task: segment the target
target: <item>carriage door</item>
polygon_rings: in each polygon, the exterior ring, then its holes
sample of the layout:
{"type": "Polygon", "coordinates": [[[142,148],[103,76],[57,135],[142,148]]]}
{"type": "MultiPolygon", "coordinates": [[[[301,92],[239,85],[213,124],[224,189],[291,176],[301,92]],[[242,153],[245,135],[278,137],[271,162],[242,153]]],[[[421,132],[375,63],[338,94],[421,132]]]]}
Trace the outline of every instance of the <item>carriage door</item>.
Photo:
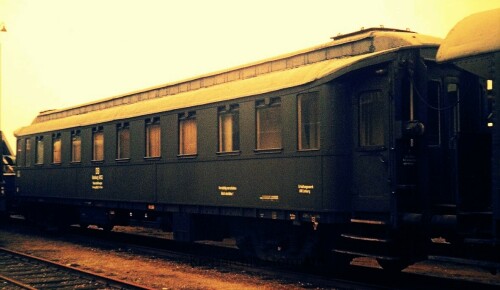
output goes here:
{"type": "Polygon", "coordinates": [[[360,82],[353,84],[353,145],[353,211],[360,212],[389,211],[390,198],[389,153],[388,149],[389,135],[391,126],[389,120],[391,104],[388,92],[388,76],[377,76],[372,73],[362,75],[356,78],[360,82]]]}

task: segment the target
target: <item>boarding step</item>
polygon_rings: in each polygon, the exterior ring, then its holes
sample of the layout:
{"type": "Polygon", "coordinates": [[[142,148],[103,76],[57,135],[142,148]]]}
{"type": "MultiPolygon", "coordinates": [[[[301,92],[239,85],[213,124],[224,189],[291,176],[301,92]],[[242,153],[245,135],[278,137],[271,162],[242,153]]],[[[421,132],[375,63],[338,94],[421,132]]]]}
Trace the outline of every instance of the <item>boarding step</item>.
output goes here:
{"type": "Polygon", "coordinates": [[[372,242],[383,243],[387,243],[391,242],[391,240],[383,238],[369,237],[351,234],[341,234],[341,237],[347,239],[355,240],[360,241],[372,242]]]}
{"type": "Polygon", "coordinates": [[[456,214],[457,210],[457,205],[455,204],[434,204],[433,203],[432,208],[433,213],[438,214],[447,214],[451,215],[456,214]]]}
{"type": "Polygon", "coordinates": [[[382,255],[378,255],[376,254],[349,250],[335,249],[332,251],[338,254],[346,255],[354,257],[365,257],[378,259],[385,260],[398,260],[401,258],[399,257],[382,255]]]}
{"type": "Polygon", "coordinates": [[[458,214],[458,215],[463,216],[492,216],[493,214],[493,212],[491,211],[460,211],[458,214]]]}
{"type": "Polygon", "coordinates": [[[350,221],[351,223],[356,224],[374,225],[386,225],[387,223],[386,221],[373,219],[368,219],[352,218],[350,221]]]}
{"type": "Polygon", "coordinates": [[[494,239],[490,239],[484,238],[483,239],[479,238],[466,238],[465,240],[464,238],[464,243],[469,244],[481,245],[490,246],[498,246],[500,243],[499,241],[495,241],[494,239]]]}

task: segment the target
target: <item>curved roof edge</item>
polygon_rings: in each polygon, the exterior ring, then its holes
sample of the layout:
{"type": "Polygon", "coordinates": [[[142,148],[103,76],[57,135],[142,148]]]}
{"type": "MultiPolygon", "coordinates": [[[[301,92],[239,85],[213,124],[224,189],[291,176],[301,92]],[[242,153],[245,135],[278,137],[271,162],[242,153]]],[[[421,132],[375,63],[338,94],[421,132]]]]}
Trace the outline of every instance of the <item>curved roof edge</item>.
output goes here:
{"type": "Polygon", "coordinates": [[[270,73],[294,69],[320,62],[333,59],[349,57],[398,48],[417,46],[437,46],[442,40],[438,38],[406,31],[395,31],[388,29],[375,28],[362,30],[348,35],[344,38],[313,47],[271,58],[232,68],[195,77],[180,81],[149,88],[87,103],[74,106],[68,108],[44,111],[39,114],[33,123],[44,122],[56,119],[65,118],[72,115],[86,114],[95,111],[157,98],[169,97],[185,92],[208,88],[214,86],[261,76],[270,73]]]}
{"type": "Polygon", "coordinates": [[[442,39],[412,32],[392,31],[385,29],[367,29],[329,43],[249,64],[165,85],[100,100],[63,109],[41,112],[30,125],[16,130],[14,135],[19,136],[78,127],[120,119],[130,118],[202,105],[272,92],[308,84],[327,76],[331,77],[336,74],[342,74],[349,71],[349,66],[382,54],[387,54],[397,50],[415,48],[438,47],[442,39]]]}
{"type": "Polygon", "coordinates": [[[356,56],[333,59],[315,63],[288,70],[269,73],[256,77],[222,84],[206,88],[185,92],[162,98],[156,98],[134,103],[116,106],[83,114],[76,114],[63,118],[34,123],[28,126],[20,128],[13,133],[16,137],[52,131],[79,127],[119,120],[154,114],[220,102],[228,101],[290,88],[308,84],[341,71],[345,73],[345,68],[369,59],[398,50],[398,48],[390,50],[365,54],[356,56]]]}
{"type": "Polygon", "coordinates": [[[452,61],[468,57],[500,51],[500,8],[473,14],[458,22],[448,34],[439,49],[436,58],[438,62],[445,62],[452,61]]]}

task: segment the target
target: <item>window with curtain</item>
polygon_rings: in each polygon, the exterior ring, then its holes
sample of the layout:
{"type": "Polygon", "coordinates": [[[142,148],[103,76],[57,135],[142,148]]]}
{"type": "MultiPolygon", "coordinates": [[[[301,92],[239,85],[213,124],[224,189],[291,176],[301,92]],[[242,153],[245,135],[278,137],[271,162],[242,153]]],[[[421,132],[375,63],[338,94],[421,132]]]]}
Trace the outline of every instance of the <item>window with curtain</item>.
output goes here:
{"type": "Polygon", "coordinates": [[[191,112],[184,114],[179,114],[179,155],[193,155],[197,154],[197,129],[196,116],[196,112],[191,112]]]}
{"type": "Polygon", "coordinates": [[[104,159],[104,135],[103,128],[104,127],[100,126],[98,127],[94,127],[93,130],[93,157],[92,161],[103,161],[104,159]]]}
{"type": "Polygon", "coordinates": [[[130,131],[129,124],[130,123],[127,122],[123,123],[117,124],[117,159],[129,159],[130,157],[130,131]]]}
{"type": "Polygon", "coordinates": [[[57,134],[53,134],[52,139],[52,163],[56,164],[60,164],[61,162],[61,134],[59,133],[55,133],[57,134]]]}
{"type": "Polygon", "coordinates": [[[146,157],[161,157],[161,133],[160,120],[158,116],[154,118],[146,119],[146,157]]]}
{"type": "Polygon", "coordinates": [[[222,106],[218,108],[218,152],[234,152],[240,150],[239,137],[239,105],[235,104],[227,107],[226,106],[222,106]]]}
{"type": "Polygon", "coordinates": [[[258,150],[275,149],[282,149],[282,134],[281,111],[281,98],[271,98],[268,103],[264,100],[260,100],[256,102],[256,132],[257,142],[256,146],[258,150]]]}
{"type": "Polygon", "coordinates": [[[383,146],[385,133],[383,113],[385,112],[383,99],[380,91],[369,91],[359,94],[359,146],[383,146]]]}
{"type": "Polygon", "coordinates": [[[44,140],[43,136],[39,136],[37,137],[36,138],[36,149],[35,153],[36,155],[35,159],[35,163],[39,165],[44,163],[44,140]]]}
{"type": "Polygon", "coordinates": [[[81,162],[81,141],[80,130],[75,130],[71,131],[71,162],[81,162]]]}
{"type": "Polygon", "coordinates": [[[29,138],[25,139],[25,157],[24,155],[25,162],[25,166],[29,167],[30,165],[31,167],[31,161],[32,163],[31,156],[31,140],[32,139],[29,138]]]}
{"type": "Polygon", "coordinates": [[[298,150],[305,150],[320,149],[320,124],[319,103],[318,92],[301,94],[298,97],[298,150]]]}

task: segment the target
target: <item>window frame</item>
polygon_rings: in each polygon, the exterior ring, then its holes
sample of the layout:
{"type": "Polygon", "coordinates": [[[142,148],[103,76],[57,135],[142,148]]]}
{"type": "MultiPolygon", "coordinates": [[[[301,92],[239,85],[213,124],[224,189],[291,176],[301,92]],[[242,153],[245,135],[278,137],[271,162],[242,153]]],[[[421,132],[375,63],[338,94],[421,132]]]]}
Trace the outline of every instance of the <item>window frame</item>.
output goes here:
{"type": "Polygon", "coordinates": [[[150,159],[156,159],[161,158],[161,153],[162,149],[161,144],[161,128],[160,117],[152,117],[154,118],[149,118],[145,120],[145,157],[143,158],[150,159]],[[153,140],[153,133],[152,129],[157,130],[158,136],[153,140]],[[156,143],[152,143],[155,139],[157,143],[155,147],[151,147],[156,143]],[[157,151],[157,155],[152,155],[156,152],[151,151],[157,151]]]}
{"type": "Polygon", "coordinates": [[[39,166],[44,164],[44,136],[36,136],[35,139],[35,165],[39,166]]]}
{"type": "Polygon", "coordinates": [[[283,117],[281,97],[275,97],[271,98],[261,99],[255,101],[255,152],[281,152],[283,149],[283,117]],[[272,114],[274,110],[280,114],[276,117],[272,117],[262,121],[263,114],[272,114]],[[277,132],[278,137],[274,140],[263,140],[262,136],[269,139],[269,135],[273,133],[273,131],[277,132]],[[266,147],[262,146],[264,141],[273,143],[273,141],[280,144],[273,145],[266,147]],[[269,126],[266,130],[262,130],[263,125],[265,126],[269,126]],[[275,124],[268,122],[270,120],[274,120],[275,124]]]}
{"type": "Polygon", "coordinates": [[[178,114],[178,157],[193,157],[197,156],[198,152],[198,139],[196,111],[190,111],[186,113],[182,113],[178,114]],[[186,126],[191,126],[193,124],[191,129],[193,129],[189,135],[186,135],[186,126]],[[194,147],[194,150],[188,151],[186,150],[187,146],[194,147]],[[191,142],[187,143],[185,141],[188,137],[191,142]],[[194,146],[192,145],[194,142],[194,146]]]}
{"type": "Polygon", "coordinates": [[[240,133],[239,110],[239,104],[233,104],[228,106],[220,106],[217,108],[218,134],[217,154],[232,154],[241,152],[240,150],[241,146],[240,139],[240,133]],[[224,125],[228,123],[222,118],[228,117],[229,115],[231,119],[229,121],[231,125],[229,134],[227,132],[228,128],[224,125]],[[230,142],[231,148],[227,149],[228,145],[224,140],[229,140],[228,138],[230,138],[230,142]],[[230,137],[225,137],[229,135],[230,137]]]}
{"type": "Polygon", "coordinates": [[[62,162],[62,142],[61,133],[56,133],[52,134],[52,164],[55,165],[60,165],[62,162]],[[57,146],[55,145],[58,144],[57,146]],[[55,159],[57,158],[58,160],[55,159]]]}
{"type": "Polygon", "coordinates": [[[33,163],[32,160],[31,151],[32,153],[32,145],[31,138],[26,138],[24,144],[25,147],[23,148],[25,149],[24,156],[24,163],[25,167],[31,167],[33,163]]]}
{"type": "Polygon", "coordinates": [[[79,130],[72,130],[71,133],[71,163],[75,164],[77,163],[81,163],[82,159],[82,142],[81,131],[79,130]],[[78,148],[78,154],[74,154],[76,153],[75,148],[78,148]],[[77,161],[75,158],[75,156],[79,157],[77,161]],[[75,144],[79,144],[76,147],[75,144]],[[78,140],[78,142],[74,141],[78,140]]]}
{"type": "Polygon", "coordinates": [[[92,162],[104,162],[105,158],[104,153],[105,155],[104,145],[105,139],[103,126],[92,127],[92,162]],[[103,138],[101,140],[97,140],[98,139],[96,138],[100,136],[103,138]]]}
{"type": "Polygon", "coordinates": [[[316,151],[321,149],[321,112],[320,99],[319,92],[311,92],[307,93],[302,93],[297,96],[297,151],[316,151]],[[312,105],[308,104],[305,106],[303,104],[304,98],[308,98],[310,100],[314,100],[313,106],[316,107],[311,109],[312,105]],[[309,113],[307,117],[309,122],[304,122],[304,106],[309,113]],[[306,147],[304,141],[308,141],[309,146],[306,147]]]}
{"type": "Polygon", "coordinates": [[[357,145],[360,150],[379,150],[385,148],[386,144],[386,138],[387,130],[385,122],[386,122],[386,111],[384,99],[384,95],[382,90],[368,90],[360,92],[357,96],[358,116],[358,124],[357,128],[358,132],[357,141],[357,145]],[[368,103],[367,100],[362,100],[362,96],[373,96],[375,93],[378,100],[370,103],[371,107],[363,106],[368,103]],[[382,142],[374,143],[374,141],[381,141],[373,138],[376,136],[380,137],[382,142]],[[378,119],[374,121],[374,115],[378,119]],[[374,129],[374,125],[379,126],[374,129]]]}
{"type": "Polygon", "coordinates": [[[130,126],[129,122],[125,122],[116,124],[116,161],[125,161],[130,160],[131,150],[130,152],[131,137],[130,126]]]}

